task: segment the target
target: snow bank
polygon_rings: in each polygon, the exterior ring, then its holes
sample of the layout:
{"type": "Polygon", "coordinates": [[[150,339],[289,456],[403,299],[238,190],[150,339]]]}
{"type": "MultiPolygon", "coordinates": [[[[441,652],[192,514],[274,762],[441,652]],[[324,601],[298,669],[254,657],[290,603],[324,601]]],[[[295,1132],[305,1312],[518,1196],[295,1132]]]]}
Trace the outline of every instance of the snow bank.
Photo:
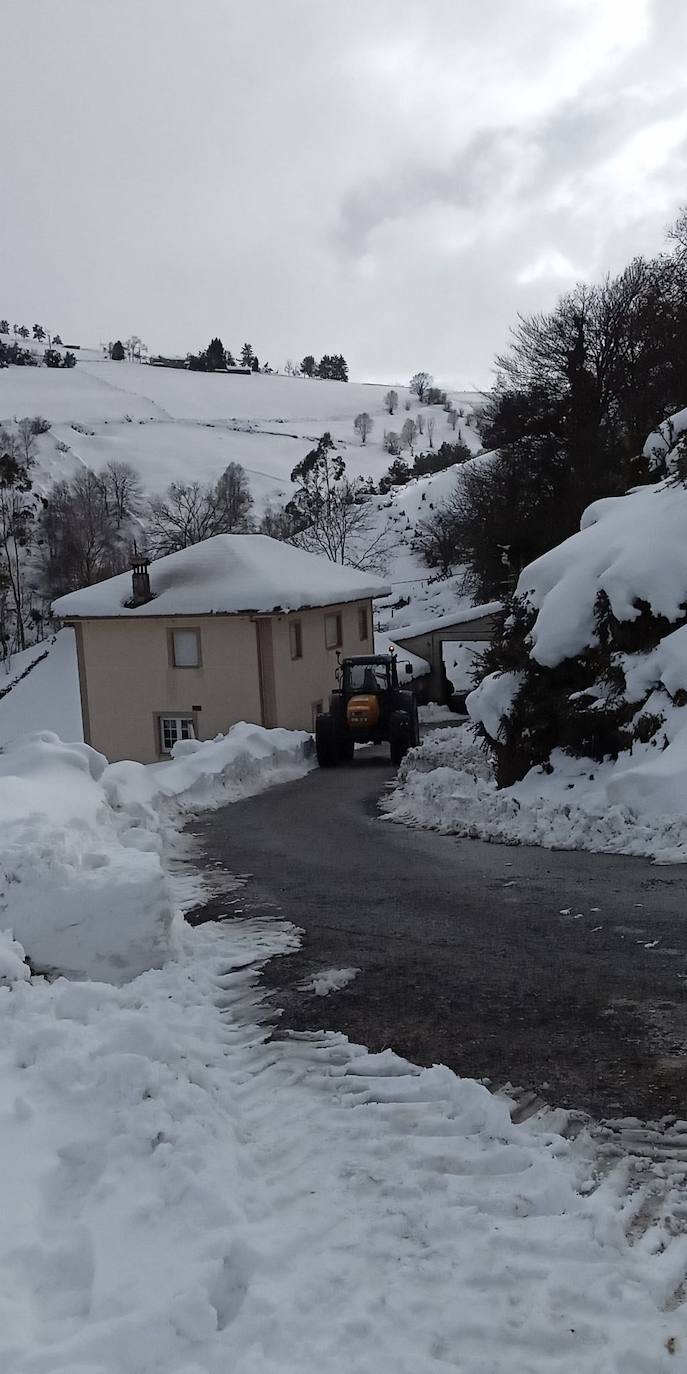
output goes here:
{"type": "Polygon", "coordinates": [[[680,733],[678,750],[661,752],[650,744],[636,747],[631,755],[599,764],[554,750],[550,759],[550,772],[537,767],[510,788],[497,789],[486,754],[476,742],[470,725],[435,733],[424,745],[410,752],[399,771],[397,783],[380,805],[388,820],[445,833],[508,844],[533,844],[552,849],[575,849],[646,857],[662,863],[687,863],[687,734],[680,733]]]}
{"type": "Polygon", "coordinates": [[[238,724],[224,737],[212,742],[184,742],[177,746],[172,762],[148,767],[135,763],[108,764],[104,757],[84,744],[65,744],[49,731],[25,737],[0,754],[0,928],[9,928],[38,968],[119,982],[163,962],[171,947],[174,906],[163,859],[173,813],[234,800],[276,782],[302,774],[310,764],[306,755],[310,737],[302,733],[238,724]]]}

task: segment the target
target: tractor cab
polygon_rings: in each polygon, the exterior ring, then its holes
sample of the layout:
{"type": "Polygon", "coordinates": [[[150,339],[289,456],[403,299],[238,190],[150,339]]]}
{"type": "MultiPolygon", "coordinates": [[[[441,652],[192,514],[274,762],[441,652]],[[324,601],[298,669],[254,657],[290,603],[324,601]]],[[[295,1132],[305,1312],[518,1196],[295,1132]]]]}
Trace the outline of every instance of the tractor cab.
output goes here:
{"type": "Polygon", "coordinates": [[[358,693],[371,693],[376,695],[398,689],[398,679],[396,658],[391,655],[368,655],[354,658],[344,658],[340,666],[342,689],[345,695],[354,695],[358,693]]]}
{"type": "Polygon", "coordinates": [[[412,690],[399,686],[397,661],[393,654],[347,657],[341,660],[337,669],[338,688],[332,692],[329,712],[319,715],[316,722],[316,744],[318,760],[322,766],[329,766],[353,757],[355,744],[389,742],[392,761],[399,764],[408,748],[419,743],[419,731],[417,705],[412,690]]]}

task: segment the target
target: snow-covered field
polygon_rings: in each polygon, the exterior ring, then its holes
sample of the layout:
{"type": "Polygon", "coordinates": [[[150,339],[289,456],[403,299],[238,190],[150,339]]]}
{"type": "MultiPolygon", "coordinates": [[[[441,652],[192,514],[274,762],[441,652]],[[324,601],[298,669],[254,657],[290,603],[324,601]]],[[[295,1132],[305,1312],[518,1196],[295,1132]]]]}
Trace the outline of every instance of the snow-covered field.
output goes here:
{"type": "MultiPolygon", "coordinates": [[[[173,481],[216,481],[229,462],[242,463],[248,474],[258,515],[267,504],[278,504],[291,492],[290,473],[326,429],[345,446],[344,456],[350,475],[380,477],[392,461],[383,448],[384,430],[400,430],[407,415],[432,414],[436,424],[434,445],[457,439],[441,407],[418,406],[406,388],[398,386],[399,409],[392,418],[383,407],[387,386],[259,374],[247,376],[196,373],[104,359],[97,351],[82,349],[75,368],[62,370],[15,367],[0,370],[0,424],[38,414],[51,421],[52,429],[38,440],[40,480],[45,483],[71,474],[84,464],[98,471],[110,460],[131,462],[150,494],[162,491],[173,481]],[[372,431],[364,447],[352,426],[356,415],[366,410],[373,419],[372,431]]],[[[451,393],[455,406],[467,412],[459,424],[464,442],[476,452],[481,442],[468,420],[481,399],[477,393],[451,393]]]]}
{"type": "MultiPolygon", "coordinates": [[[[0,799],[17,798],[28,864],[18,868],[4,847],[3,925],[17,926],[34,958],[38,940],[62,939],[66,864],[55,874],[59,826],[75,845],[68,880],[72,912],[89,918],[69,937],[90,962],[81,979],[28,977],[22,949],[9,935],[0,938],[0,1362],[4,1374],[253,1374],[409,1374],[459,1368],[467,1374],[580,1374],[662,1374],[684,1354],[687,1327],[680,1299],[687,1263],[678,1165],[605,1155],[593,1133],[569,1133],[565,1113],[542,1112],[523,1125],[512,1124],[508,1101],[440,1066],[419,1070],[390,1052],[372,1055],[331,1032],[269,1040],[269,1005],[257,979],[262,962],[297,947],[297,932],[277,920],[243,920],[191,929],[176,910],[202,895],[202,880],[188,871],[177,889],[165,864],[170,827],[181,811],[244,794],[308,768],[301,738],[239,726],[221,743],[181,748],[166,768],[107,765],[84,746],[65,746],[50,737],[26,742],[3,755],[0,799]],[[133,976],[117,961],[134,912],[158,942],[147,951],[158,965],[133,976]],[[111,889],[120,851],[133,856],[127,893],[111,889]]],[[[322,970],[322,993],[342,984],[355,970],[322,970]]]]}

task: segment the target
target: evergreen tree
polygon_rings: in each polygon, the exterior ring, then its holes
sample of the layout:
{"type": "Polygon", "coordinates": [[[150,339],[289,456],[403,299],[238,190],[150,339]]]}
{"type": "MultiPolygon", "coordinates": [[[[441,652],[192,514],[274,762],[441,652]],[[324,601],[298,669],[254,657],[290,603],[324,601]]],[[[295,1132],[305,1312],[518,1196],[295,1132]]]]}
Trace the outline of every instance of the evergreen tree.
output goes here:
{"type": "Polygon", "coordinates": [[[252,359],[251,368],[253,372],[259,372],[260,368],[259,367],[259,362],[258,358],[255,354],[252,359]]]}
{"type": "Polygon", "coordinates": [[[243,367],[252,367],[253,359],[254,356],[252,346],[248,343],[244,343],[241,352],[241,363],[243,367]]]}
{"type": "Polygon", "coordinates": [[[304,376],[311,378],[315,375],[316,369],[315,359],[313,355],[306,355],[303,359],[301,365],[301,371],[304,376]]]}
{"type": "Polygon", "coordinates": [[[110,356],[113,361],[121,361],[125,360],[125,351],[122,342],[118,339],[112,346],[110,356]]]}
{"type": "Polygon", "coordinates": [[[206,365],[208,371],[224,370],[226,364],[226,360],[225,351],[221,340],[218,336],[211,340],[206,351],[206,365]]]}

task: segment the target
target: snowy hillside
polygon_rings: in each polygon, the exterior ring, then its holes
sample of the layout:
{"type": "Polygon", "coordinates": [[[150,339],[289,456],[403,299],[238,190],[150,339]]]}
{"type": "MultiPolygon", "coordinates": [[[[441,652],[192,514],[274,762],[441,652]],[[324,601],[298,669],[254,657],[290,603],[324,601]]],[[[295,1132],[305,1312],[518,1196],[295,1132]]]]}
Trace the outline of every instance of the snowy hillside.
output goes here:
{"type": "Polygon", "coordinates": [[[0,370],[0,424],[25,416],[44,415],[53,428],[38,441],[39,483],[70,476],[82,464],[98,470],[111,460],[128,461],[140,474],[148,493],[160,492],[172,481],[215,481],[230,462],[238,462],[247,470],[258,513],[267,503],[279,503],[290,492],[289,473],[326,429],[343,445],[349,475],[379,478],[392,461],[383,448],[384,430],[400,430],[406,418],[432,414],[436,424],[434,445],[461,437],[471,451],[479,451],[480,441],[468,418],[481,399],[476,392],[450,394],[456,408],[466,412],[454,434],[441,407],[420,407],[405,388],[398,386],[399,409],[392,418],[383,407],[387,386],[257,374],[248,376],[197,373],[105,359],[98,351],[83,349],[73,370],[15,367],[0,370]],[[354,416],[365,410],[373,419],[373,429],[364,447],[353,429],[354,416]]]}

